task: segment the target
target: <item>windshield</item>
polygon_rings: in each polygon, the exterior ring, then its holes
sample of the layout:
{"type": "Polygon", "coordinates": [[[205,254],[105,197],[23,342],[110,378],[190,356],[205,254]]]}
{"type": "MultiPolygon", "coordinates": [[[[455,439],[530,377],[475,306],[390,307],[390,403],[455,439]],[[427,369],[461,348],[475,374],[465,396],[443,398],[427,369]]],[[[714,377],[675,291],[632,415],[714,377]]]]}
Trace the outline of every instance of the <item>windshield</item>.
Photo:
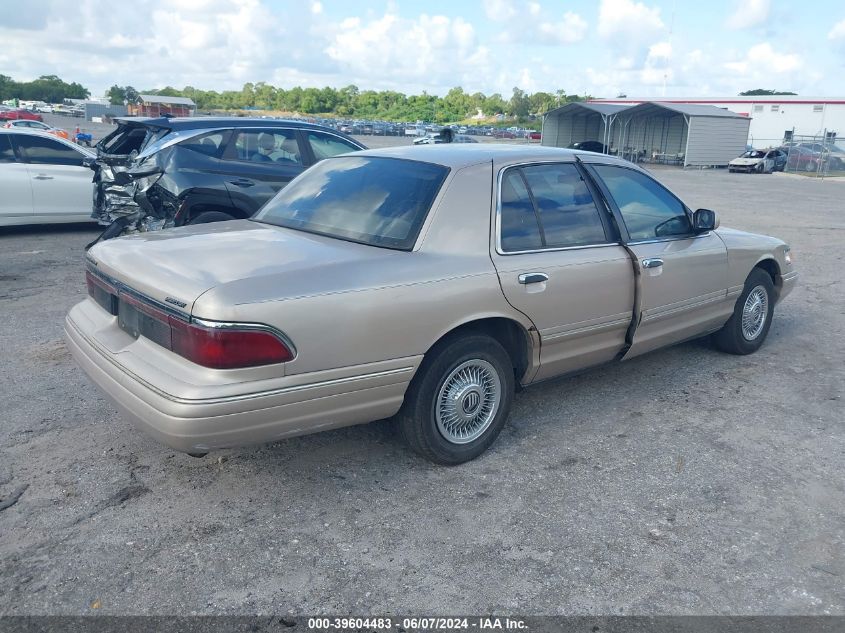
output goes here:
{"type": "Polygon", "coordinates": [[[449,171],[447,167],[418,161],[378,157],[353,157],[349,156],[324,160],[305,172],[283,189],[253,218],[257,221],[381,247],[408,250],[412,248],[430,207],[449,171]]]}
{"type": "Polygon", "coordinates": [[[756,150],[752,150],[745,153],[740,158],[764,158],[765,154],[764,152],[756,150]]]}

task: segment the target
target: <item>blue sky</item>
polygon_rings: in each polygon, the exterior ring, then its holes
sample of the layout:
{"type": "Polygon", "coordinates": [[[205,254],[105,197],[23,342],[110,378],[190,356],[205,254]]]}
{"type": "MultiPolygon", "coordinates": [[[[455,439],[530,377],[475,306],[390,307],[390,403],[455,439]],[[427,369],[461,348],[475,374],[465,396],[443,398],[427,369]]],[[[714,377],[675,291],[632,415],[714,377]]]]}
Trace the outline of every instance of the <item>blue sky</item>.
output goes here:
{"type": "Polygon", "coordinates": [[[281,87],[358,85],[362,89],[392,89],[410,94],[424,91],[441,95],[453,87],[509,96],[515,85],[529,92],[557,90],[599,96],[729,96],[756,87],[787,89],[808,96],[845,96],[845,2],[822,0],[807,4],[786,0],[639,0],[514,1],[510,0],[339,2],[331,0],[137,0],[127,3],[92,0],[31,0],[0,16],[0,73],[24,80],[48,73],[81,82],[98,95],[114,83],[142,88],[191,85],[207,89],[238,89],[246,82],[264,81],[281,87]]]}

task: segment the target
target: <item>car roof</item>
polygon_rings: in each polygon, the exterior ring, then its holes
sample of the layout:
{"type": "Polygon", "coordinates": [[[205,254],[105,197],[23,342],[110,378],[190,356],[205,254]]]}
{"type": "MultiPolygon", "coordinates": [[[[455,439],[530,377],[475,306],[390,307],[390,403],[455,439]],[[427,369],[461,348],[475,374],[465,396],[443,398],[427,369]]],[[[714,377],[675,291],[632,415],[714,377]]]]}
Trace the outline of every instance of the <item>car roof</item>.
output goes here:
{"type": "Polygon", "coordinates": [[[58,141],[64,144],[72,147],[84,154],[93,156],[97,154],[90,148],[79,146],[67,140],[45,131],[25,128],[6,128],[0,127],[0,134],[31,135],[58,141]]]}
{"type": "MultiPolygon", "coordinates": [[[[401,146],[366,150],[353,154],[357,157],[368,156],[387,157],[435,163],[454,168],[460,168],[484,162],[501,161],[511,162],[552,160],[572,157],[576,155],[597,156],[592,152],[544,146],[515,145],[494,143],[438,144],[401,146]]],[[[600,155],[609,162],[620,162],[616,157],[600,155]]]]}

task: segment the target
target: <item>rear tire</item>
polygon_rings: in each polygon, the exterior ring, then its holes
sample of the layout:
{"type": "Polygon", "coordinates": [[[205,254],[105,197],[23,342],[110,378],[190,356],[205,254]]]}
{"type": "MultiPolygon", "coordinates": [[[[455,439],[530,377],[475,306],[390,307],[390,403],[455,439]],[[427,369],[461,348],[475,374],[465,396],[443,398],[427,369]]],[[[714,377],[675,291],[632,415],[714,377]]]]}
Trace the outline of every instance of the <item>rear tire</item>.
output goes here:
{"type": "Polygon", "coordinates": [[[455,465],[475,459],[493,443],[507,421],[515,388],[515,377],[510,357],[498,341],[486,335],[473,333],[443,341],[428,353],[412,382],[397,420],[402,435],[412,450],[436,464],[455,465]]]}
{"type": "Polygon", "coordinates": [[[766,339],[772,320],[775,299],[774,286],[769,274],[756,267],[747,278],[742,292],[736,303],[733,315],[723,327],[711,337],[716,348],[725,352],[738,355],[750,354],[758,350],[766,339]]]}
{"type": "Polygon", "coordinates": [[[187,224],[192,225],[216,222],[229,221],[236,219],[233,216],[223,212],[215,211],[206,211],[208,212],[203,212],[191,219],[187,224]]]}

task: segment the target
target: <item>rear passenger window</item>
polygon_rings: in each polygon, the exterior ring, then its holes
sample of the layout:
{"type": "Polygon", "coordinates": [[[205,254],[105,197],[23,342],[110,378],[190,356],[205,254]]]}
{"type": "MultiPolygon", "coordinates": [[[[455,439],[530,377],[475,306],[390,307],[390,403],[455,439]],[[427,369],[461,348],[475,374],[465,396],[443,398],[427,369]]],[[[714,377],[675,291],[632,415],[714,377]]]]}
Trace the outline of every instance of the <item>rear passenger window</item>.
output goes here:
{"type": "Polygon", "coordinates": [[[501,207],[500,218],[501,248],[506,252],[511,252],[542,249],[542,240],[537,216],[520,169],[508,169],[502,181],[500,200],[501,207]]]}
{"type": "Polygon", "coordinates": [[[606,241],[606,235],[598,211],[588,187],[574,164],[550,164],[525,167],[523,171],[534,199],[545,240],[545,247],[554,248],[602,243],[606,241]]]}
{"type": "Polygon", "coordinates": [[[253,162],[274,163],[289,166],[301,166],[302,162],[295,130],[265,129],[267,130],[238,130],[234,141],[227,150],[223,158],[253,162]]]}
{"type": "Polygon", "coordinates": [[[500,198],[501,209],[500,222],[501,247],[504,252],[514,252],[547,248],[561,248],[605,243],[607,238],[600,214],[588,187],[574,164],[560,163],[536,165],[508,169],[503,177],[500,198]]]}
{"type": "Polygon", "coordinates": [[[9,162],[16,162],[16,158],[10,140],[10,134],[0,134],[0,163],[9,162]]]}
{"type": "Polygon", "coordinates": [[[30,135],[18,135],[16,141],[23,156],[27,162],[34,164],[69,165],[82,166],[82,154],[71,147],[59,142],[45,137],[30,135]]]}

